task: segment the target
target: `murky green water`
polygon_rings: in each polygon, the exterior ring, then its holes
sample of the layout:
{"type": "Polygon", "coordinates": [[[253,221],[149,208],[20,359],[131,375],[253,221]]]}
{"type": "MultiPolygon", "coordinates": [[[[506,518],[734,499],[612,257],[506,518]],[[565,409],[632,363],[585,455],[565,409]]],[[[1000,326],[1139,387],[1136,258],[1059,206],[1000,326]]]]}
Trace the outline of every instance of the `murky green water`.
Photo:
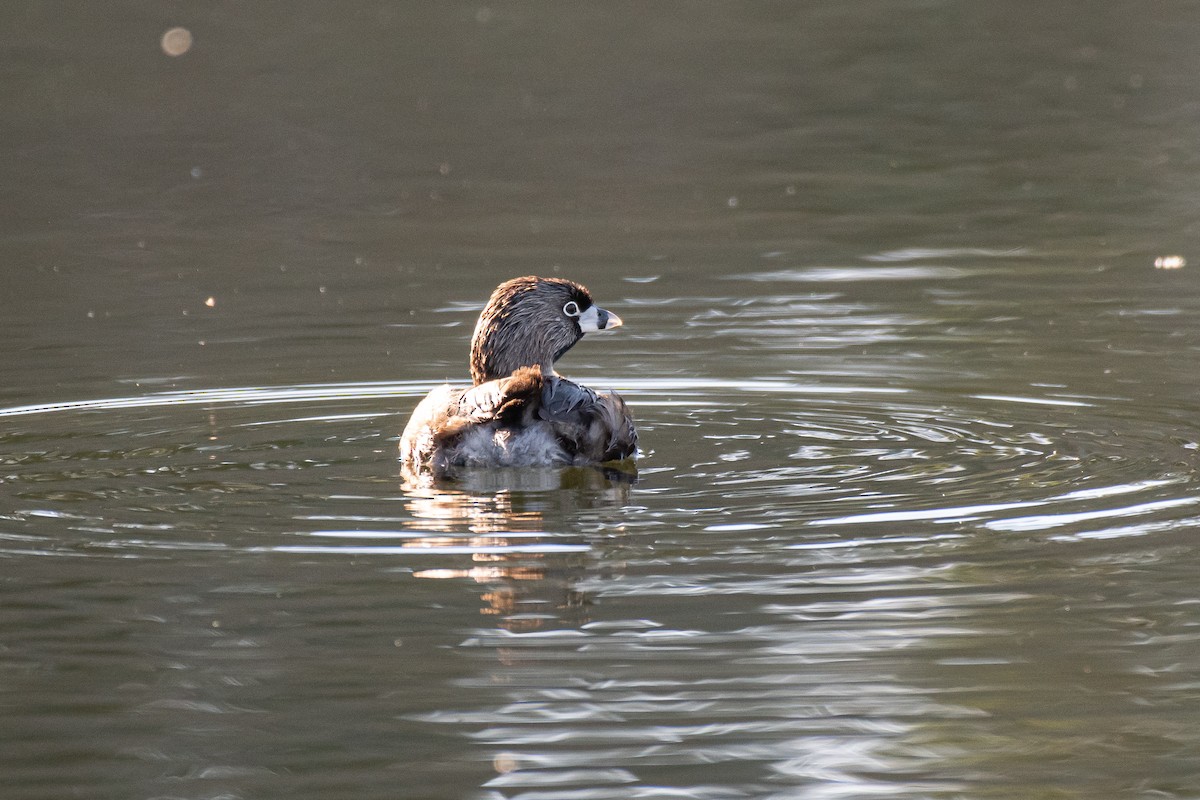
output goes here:
{"type": "Polygon", "coordinates": [[[9,4],[0,11],[0,365],[0,796],[16,798],[806,798],[1194,798],[1200,795],[1199,297],[1200,13],[1190,4],[849,4],[528,6],[9,4]],[[395,445],[408,413],[431,385],[464,378],[475,313],[498,281],[530,271],[577,278],[627,323],[618,334],[585,339],[559,366],[569,377],[622,391],[637,416],[644,450],[636,482],[593,470],[478,471],[437,487],[404,484],[395,445]],[[188,53],[165,56],[159,40],[174,25],[193,33],[188,53]]]}

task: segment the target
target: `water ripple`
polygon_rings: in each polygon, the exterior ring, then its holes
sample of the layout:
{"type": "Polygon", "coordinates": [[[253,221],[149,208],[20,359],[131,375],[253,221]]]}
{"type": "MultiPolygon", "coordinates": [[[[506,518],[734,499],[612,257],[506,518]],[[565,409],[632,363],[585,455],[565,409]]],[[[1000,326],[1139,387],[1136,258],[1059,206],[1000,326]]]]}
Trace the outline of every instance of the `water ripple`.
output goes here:
{"type": "MultiPolygon", "coordinates": [[[[241,513],[254,512],[248,497],[262,493],[264,514],[278,500],[266,494],[283,490],[299,505],[341,503],[346,511],[295,515],[303,525],[340,518],[353,524],[344,534],[381,537],[398,525],[416,537],[457,528],[478,532],[540,530],[565,486],[578,487],[572,502],[600,513],[625,507],[639,494],[648,499],[665,491],[690,508],[707,508],[699,525],[691,512],[675,515],[634,503],[618,520],[595,517],[602,531],[616,525],[633,532],[667,518],[680,528],[741,537],[744,559],[761,552],[829,551],[843,544],[930,542],[980,526],[989,531],[1027,534],[1047,530],[1092,539],[1170,530],[1194,501],[1187,492],[1197,445],[1175,419],[1130,418],[1123,401],[1049,393],[1037,398],[967,391],[963,394],[777,378],[730,380],[665,377],[615,381],[639,413],[644,448],[641,483],[634,489],[584,471],[485,471],[465,476],[456,489],[395,486],[396,513],[364,514],[354,508],[379,499],[380,479],[395,480],[394,441],[405,407],[434,384],[412,381],[199,390],[0,408],[0,416],[29,419],[24,430],[10,431],[0,479],[22,504],[12,517],[42,536],[37,520],[60,519],[60,528],[91,536],[109,532],[107,547],[155,542],[155,548],[202,546],[203,518],[173,511],[218,509],[220,496],[241,497],[241,513]],[[38,415],[56,419],[53,436],[36,436],[38,415]],[[118,533],[131,525],[156,537],[134,540],[118,533]],[[113,510],[99,515],[72,510],[96,502],[113,510]],[[314,424],[329,430],[326,446],[310,439],[314,424]],[[300,413],[281,416],[272,407],[301,405],[300,413]],[[1121,495],[1138,496],[1124,505],[1107,501],[1121,495]],[[679,451],[694,455],[690,464],[677,461],[679,451]],[[32,434],[37,446],[20,446],[32,434]],[[155,508],[171,516],[155,520],[155,508]]],[[[235,537],[223,544],[313,555],[333,552],[382,555],[413,551],[408,546],[258,542],[235,537]]],[[[548,539],[545,551],[585,552],[589,543],[548,539]]],[[[485,552],[451,543],[441,554],[485,552]]],[[[329,535],[303,527],[279,534],[329,535]]]]}

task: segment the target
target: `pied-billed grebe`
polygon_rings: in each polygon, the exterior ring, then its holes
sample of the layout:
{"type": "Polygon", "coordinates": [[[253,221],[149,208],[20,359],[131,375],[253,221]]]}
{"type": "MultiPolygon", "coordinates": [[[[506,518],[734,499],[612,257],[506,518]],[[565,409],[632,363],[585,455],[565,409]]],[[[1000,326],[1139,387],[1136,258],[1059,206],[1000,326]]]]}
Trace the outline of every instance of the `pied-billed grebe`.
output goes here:
{"type": "Polygon", "coordinates": [[[563,279],[528,276],[506,281],[495,290],[479,318],[472,338],[470,366],[474,386],[465,389],[445,385],[431,391],[414,410],[400,441],[401,460],[408,469],[443,474],[455,466],[478,467],[594,464],[630,458],[636,454],[637,436],[633,419],[623,400],[615,392],[599,393],[556,375],[553,364],[588,332],[612,330],[622,325],[620,318],[596,305],[585,286],[563,279]]]}

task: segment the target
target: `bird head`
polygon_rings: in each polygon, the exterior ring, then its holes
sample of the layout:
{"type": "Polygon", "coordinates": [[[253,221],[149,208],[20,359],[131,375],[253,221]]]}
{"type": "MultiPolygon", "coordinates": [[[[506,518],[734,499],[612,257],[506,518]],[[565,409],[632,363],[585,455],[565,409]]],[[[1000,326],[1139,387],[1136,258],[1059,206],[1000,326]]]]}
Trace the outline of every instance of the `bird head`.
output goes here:
{"type": "Polygon", "coordinates": [[[528,276],[509,280],[496,288],[480,316],[472,338],[471,353],[471,374],[475,385],[510,375],[519,367],[540,366],[545,374],[550,374],[556,361],[589,332],[611,330],[623,324],[619,317],[595,305],[589,291],[582,285],[565,279],[528,276]]]}

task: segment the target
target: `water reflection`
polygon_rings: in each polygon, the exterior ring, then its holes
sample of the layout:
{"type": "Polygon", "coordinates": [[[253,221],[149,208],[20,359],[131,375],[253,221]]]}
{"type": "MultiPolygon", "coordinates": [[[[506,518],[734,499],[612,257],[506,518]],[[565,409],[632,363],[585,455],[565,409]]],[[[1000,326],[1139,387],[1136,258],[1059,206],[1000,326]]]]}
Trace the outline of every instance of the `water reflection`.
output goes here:
{"type": "MultiPolygon", "coordinates": [[[[554,520],[578,515],[582,511],[598,511],[616,515],[628,504],[637,473],[598,467],[457,470],[452,478],[434,478],[426,473],[407,474],[403,487],[413,528],[433,532],[463,528],[475,534],[488,533],[488,537],[472,536],[471,546],[493,545],[486,551],[477,550],[471,557],[477,564],[468,568],[439,568],[414,571],[415,579],[468,580],[487,588],[479,597],[483,603],[479,613],[496,618],[497,627],[509,631],[534,631],[569,620],[578,625],[588,621],[589,598],[575,586],[586,573],[583,564],[550,557],[567,551],[548,530],[554,520]],[[544,542],[530,547],[529,541],[544,542]]],[[[444,540],[434,536],[422,538],[415,546],[426,547],[444,540]]],[[[590,546],[578,545],[578,552],[589,553],[590,546]]],[[[619,535],[619,526],[607,535],[619,535]]]]}
{"type": "Polygon", "coordinates": [[[405,472],[402,488],[408,500],[407,507],[414,517],[414,527],[437,531],[464,525],[471,531],[486,532],[523,530],[523,526],[541,526],[548,510],[552,508],[558,514],[597,509],[619,509],[627,503],[637,477],[636,468],[588,467],[550,467],[456,470],[452,477],[436,477],[424,472],[405,472]]]}
{"type": "MultiPolygon", "coordinates": [[[[820,796],[861,796],[884,790],[878,779],[909,759],[920,765],[956,754],[955,748],[927,732],[986,715],[980,710],[896,674],[915,649],[955,647],[947,642],[993,635],[973,630],[968,611],[1020,600],[1021,594],[980,594],[949,605],[927,596],[904,597],[904,589],[949,578],[941,569],[896,571],[888,599],[823,593],[804,601],[763,604],[763,592],[753,604],[732,603],[722,618],[697,627],[675,627],[680,612],[651,590],[664,610],[651,619],[607,618],[572,628],[530,634],[481,630],[461,646],[496,655],[494,668],[481,667],[480,683],[503,687],[505,703],[471,712],[448,711],[423,717],[431,723],[471,726],[473,739],[491,748],[504,768],[488,787],[592,786],[595,797],[621,797],[613,773],[649,786],[683,773],[690,781],[676,789],[685,796],[706,796],[705,785],[719,786],[735,780],[754,796],[773,796],[769,787],[800,786],[820,796]]],[[[926,766],[914,769],[913,780],[953,786],[954,774],[939,774],[926,766]]],[[[890,583],[883,573],[871,584],[876,592],[890,583]]],[[[598,585],[599,610],[610,595],[598,585]]]]}

